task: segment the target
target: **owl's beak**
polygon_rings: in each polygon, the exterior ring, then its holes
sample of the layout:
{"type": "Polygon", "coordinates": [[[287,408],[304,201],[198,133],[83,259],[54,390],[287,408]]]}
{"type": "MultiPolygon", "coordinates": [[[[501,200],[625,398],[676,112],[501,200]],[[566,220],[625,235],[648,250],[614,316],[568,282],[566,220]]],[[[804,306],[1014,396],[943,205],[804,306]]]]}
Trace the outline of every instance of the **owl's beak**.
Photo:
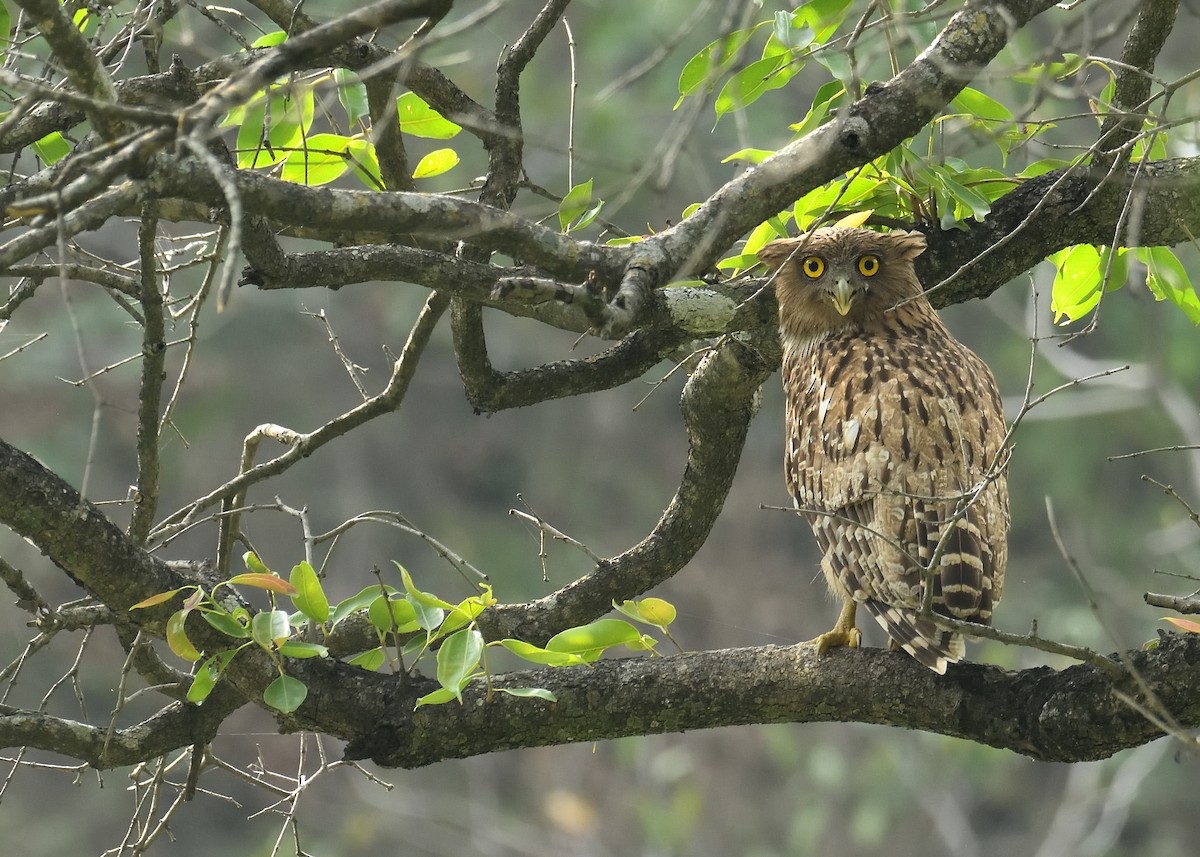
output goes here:
{"type": "Polygon", "coordinates": [[[834,283],[831,293],[831,299],[834,306],[837,311],[841,316],[845,316],[849,313],[855,296],[853,287],[846,278],[840,278],[834,283]]]}

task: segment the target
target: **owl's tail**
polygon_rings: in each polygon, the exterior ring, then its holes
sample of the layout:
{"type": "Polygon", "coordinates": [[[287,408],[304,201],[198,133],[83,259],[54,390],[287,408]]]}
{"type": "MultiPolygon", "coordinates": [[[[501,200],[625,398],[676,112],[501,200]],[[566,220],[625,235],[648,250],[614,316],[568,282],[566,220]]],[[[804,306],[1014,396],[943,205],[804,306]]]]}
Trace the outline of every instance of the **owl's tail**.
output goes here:
{"type": "Polygon", "coordinates": [[[965,639],[959,634],[938,628],[931,620],[920,618],[916,611],[888,605],[869,599],[864,606],[886,631],[895,647],[902,648],[923,665],[940,674],[945,674],[948,663],[957,662],[965,656],[965,639]]]}

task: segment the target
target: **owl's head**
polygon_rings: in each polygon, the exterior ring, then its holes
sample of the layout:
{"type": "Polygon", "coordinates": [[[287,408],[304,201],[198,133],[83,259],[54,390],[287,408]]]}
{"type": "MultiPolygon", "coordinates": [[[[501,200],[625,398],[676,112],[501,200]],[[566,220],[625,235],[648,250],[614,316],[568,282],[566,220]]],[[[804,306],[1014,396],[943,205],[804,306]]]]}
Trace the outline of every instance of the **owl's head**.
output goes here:
{"type": "Polygon", "coordinates": [[[759,251],[758,258],[778,273],[775,280],[781,322],[784,332],[806,337],[875,320],[912,298],[920,298],[923,291],[913,269],[913,261],[925,248],[925,237],[917,232],[896,231],[881,233],[859,228],[828,227],[816,230],[800,237],[772,242],[759,251]]]}

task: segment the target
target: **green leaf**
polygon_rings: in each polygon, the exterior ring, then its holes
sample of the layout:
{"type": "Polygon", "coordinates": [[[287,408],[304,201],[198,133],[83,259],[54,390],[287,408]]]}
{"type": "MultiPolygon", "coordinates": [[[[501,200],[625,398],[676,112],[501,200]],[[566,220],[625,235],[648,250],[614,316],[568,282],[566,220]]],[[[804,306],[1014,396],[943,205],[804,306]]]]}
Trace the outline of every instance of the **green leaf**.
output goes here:
{"type": "Polygon", "coordinates": [[[741,48],[756,30],[758,26],[738,31],[713,41],[690,59],[682,69],[678,83],[679,98],[674,106],[676,110],[685,97],[700,90],[711,91],[715,83],[735,60],[741,48]]]}
{"type": "Polygon", "coordinates": [[[764,51],[764,57],[767,50],[771,48],[771,41],[775,42],[783,51],[798,51],[807,47],[815,40],[815,32],[804,23],[804,16],[796,12],[776,11],[773,24],[772,37],[764,51]]]}
{"type": "Polygon", "coordinates": [[[1030,164],[1017,174],[1017,178],[1026,179],[1036,177],[1057,169],[1065,168],[1072,165],[1073,161],[1062,159],[1048,158],[1036,161],[1030,164]]]}
{"type": "Polygon", "coordinates": [[[317,574],[311,564],[305,560],[292,568],[289,578],[290,583],[296,590],[296,594],[291,597],[295,607],[307,617],[318,623],[325,623],[330,615],[330,606],[317,574]]]}
{"type": "Polygon", "coordinates": [[[419,601],[427,607],[440,607],[444,610],[450,610],[453,605],[439,598],[431,592],[422,592],[413,581],[413,576],[408,574],[408,570],[399,563],[392,561],[392,565],[400,570],[400,579],[404,584],[404,591],[415,601],[419,601]]]}
{"type": "Polygon", "coordinates": [[[440,626],[440,633],[444,635],[467,625],[474,621],[489,606],[479,595],[464,600],[450,610],[440,626]]]}
{"type": "Polygon", "coordinates": [[[381,633],[391,632],[394,628],[394,624],[390,607],[390,596],[377,595],[369,605],[367,613],[369,620],[374,628],[381,633]]]}
{"type": "Polygon", "coordinates": [[[429,607],[407,595],[407,601],[414,612],[416,624],[422,629],[431,632],[437,629],[442,623],[445,617],[445,610],[439,607],[429,607]]]}
{"type": "Polygon", "coordinates": [[[407,633],[417,630],[419,625],[413,603],[405,598],[394,599],[390,596],[377,595],[368,607],[368,619],[376,629],[382,633],[407,633]]]}
{"type": "Polygon", "coordinates": [[[437,654],[437,677],[440,684],[445,688],[454,692],[461,701],[461,690],[474,674],[478,667],[484,646],[482,634],[476,629],[463,629],[451,635],[444,640],[437,654]]]}
{"type": "Polygon", "coordinates": [[[320,644],[298,641],[289,641],[282,644],[279,648],[279,653],[286,657],[302,659],[317,657],[328,658],[329,654],[328,648],[320,644]]]}
{"type": "Polygon", "coordinates": [[[1098,303],[1102,294],[1100,283],[1102,270],[1100,266],[1100,253],[1094,245],[1076,245],[1053,254],[1048,258],[1058,267],[1052,288],[1052,310],[1056,324],[1076,320],[1089,313],[1098,303]]]}
{"type": "Polygon", "coordinates": [[[200,659],[203,655],[192,644],[186,634],[185,623],[190,610],[185,609],[174,612],[169,618],[166,627],[166,640],[171,651],[177,656],[187,661],[194,662],[200,659]]]}
{"type": "Polygon", "coordinates": [[[197,669],[186,696],[186,701],[199,705],[208,697],[231,660],[238,653],[239,649],[233,649],[221,652],[207,658],[197,669]]]}
{"type": "Polygon", "coordinates": [[[55,131],[33,143],[35,152],[45,165],[53,165],[70,153],[72,149],[70,142],[59,132],[55,131]]]}
{"type": "Polygon", "coordinates": [[[432,594],[418,589],[406,569],[398,563],[394,563],[400,571],[405,591],[413,600],[427,607],[433,607],[445,609],[452,609],[453,605],[432,594]]]}
{"type": "Polygon", "coordinates": [[[197,669],[186,695],[186,701],[197,705],[201,705],[214,688],[219,678],[219,672],[213,661],[218,656],[213,656],[208,659],[197,669]]]}
{"type": "Polygon", "coordinates": [[[252,48],[272,47],[281,44],[287,40],[287,32],[280,30],[265,34],[254,41],[250,46],[252,48]]]}
{"type": "Polygon", "coordinates": [[[263,696],[264,702],[269,706],[285,714],[293,712],[303,703],[308,693],[308,689],[302,681],[287,675],[281,675],[265,688],[263,696]]]}
{"type": "Polygon", "coordinates": [[[1027,85],[1035,85],[1044,84],[1048,79],[1060,80],[1075,74],[1083,65],[1083,57],[1073,53],[1064,53],[1062,61],[1058,62],[1033,64],[1028,69],[1013,74],[1013,81],[1027,85]]]}
{"type": "Polygon", "coordinates": [[[614,600],[613,605],[618,611],[632,619],[647,624],[664,629],[675,621],[677,614],[676,607],[661,598],[649,597],[639,601],[627,600],[618,605],[614,600]]]}
{"type": "Polygon", "coordinates": [[[803,64],[798,61],[790,61],[785,54],[762,59],[751,63],[728,80],[717,97],[715,104],[715,110],[718,117],[730,112],[740,110],[751,104],[768,91],[784,86],[803,64]]]}
{"type": "Polygon", "coordinates": [[[265,649],[275,649],[291,636],[291,628],[286,611],[276,609],[257,613],[252,617],[250,626],[251,638],[265,649]]]}
{"type": "Polygon", "coordinates": [[[430,152],[421,159],[413,173],[413,179],[430,178],[445,173],[459,163],[459,157],[453,149],[444,148],[430,152]]]}
{"type": "Polygon", "coordinates": [[[1137,250],[1138,257],[1147,267],[1146,284],[1158,300],[1167,300],[1181,309],[1194,326],[1200,323],[1200,300],[1186,270],[1173,251],[1166,247],[1148,247],[1137,250]]]}
{"type": "Polygon", "coordinates": [[[624,620],[612,619],[600,619],[586,625],[568,629],[552,637],[546,644],[546,649],[550,651],[576,653],[588,661],[597,659],[606,649],[638,641],[641,635],[634,626],[624,620]]]}
{"type": "MultiPolygon", "coordinates": [[[[378,598],[382,597],[380,587],[375,585],[366,587],[357,594],[338,603],[334,609],[331,617],[331,624],[335,626],[344,619],[353,613],[367,608],[378,598]]],[[[384,588],[392,594],[396,591],[389,586],[384,588]]]]}
{"type": "Polygon", "coordinates": [[[853,69],[848,55],[841,51],[832,50],[824,51],[813,54],[813,58],[828,71],[830,75],[844,86],[850,85],[853,80],[853,69]]]}
{"type": "Polygon", "coordinates": [[[414,92],[406,92],[397,99],[397,113],[401,132],[415,136],[436,139],[451,139],[461,131],[461,127],[445,118],[414,92]]]}
{"type": "Polygon", "coordinates": [[[5,3],[0,2],[0,41],[11,42],[11,19],[5,3]]]}
{"type": "Polygon", "coordinates": [[[584,659],[577,654],[565,652],[547,650],[521,640],[511,639],[498,640],[498,644],[519,657],[530,662],[550,666],[572,666],[587,663],[584,659]]]}
{"type": "Polygon", "coordinates": [[[772,150],[750,148],[744,148],[727,156],[721,160],[721,163],[727,163],[735,161],[739,161],[750,164],[757,164],[776,153],[772,150]]]}
{"type": "Polygon", "coordinates": [[[244,553],[242,559],[244,564],[248,570],[256,574],[267,575],[271,575],[272,573],[259,558],[256,553],[252,551],[244,553]]]}
{"type": "Polygon", "coordinates": [[[721,270],[743,270],[752,267],[759,262],[755,254],[739,254],[737,255],[725,258],[716,263],[716,267],[721,270]]]}
{"type": "Polygon", "coordinates": [[[886,189],[885,183],[875,176],[858,175],[848,180],[840,179],[809,192],[796,203],[793,209],[793,216],[801,231],[806,231],[820,218],[834,211],[853,211],[865,206],[875,208],[868,201],[882,188],[886,189]]]}
{"type": "Polygon", "coordinates": [[[457,698],[461,701],[461,695],[445,688],[440,688],[419,698],[416,702],[414,708],[419,708],[424,705],[432,705],[445,703],[457,698]]]}
{"type": "Polygon", "coordinates": [[[747,238],[742,250],[742,255],[747,256],[754,255],[757,262],[757,251],[774,239],[787,237],[786,223],[792,219],[790,212],[786,212],[778,217],[768,219],[754,229],[747,238]]]}
{"type": "Polygon", "coordinates": [[[1143,136],[1135,141],[1131,154],[1131,160],[1135,162],[1145,160],[1161,160],[1167,156],[1167,142],[1168,136],[1166,132],[1162,130],[1154,131],[1155,125],[1153,121],[1147,120],[1143,126],[1143,136]]]}
{"type": "Polygon", "coordinates": [[[266,91],[261,91],[246,105],[237,137],[238,167],[243,168],[270,166],[285,158],[288,150],[301,142],[311,126],[314,114],[315,100],[311,86],[292,88],[271,85],[266,91]]]}
{"type": "Polygon", "coordinates": [[[200,614],[210,626],[228,636],[240,639],[250,638],[250,631],[232,615],[222,610],[215,610],[203,609],[200,614]]]}
{"type": "Polygon", "coordinates": [[[977,119],[984,120],[991,123],[1010,123],[1015,120],[1010,110],[998,101],[984,93],[970,87],[965,87],[951,102],[952,110],[967,114],[977,119]]]}
{"type": "Polygon", "coordinates": [[[814,97],[812,105],[802,122],[789,126],[799,136],[803,136],[814,130],[826,121],[832,111],[839,107],[845,99],[846,91],[844,84],[836,79],[821,86],[814,97]]]}
{"type": "Polygon", "coordinates": [[[427,636],[414,635],[404,643],[399,652],[401,660],[407,663],[412,664],[424,656],[429,649],[429,640],[427,636]]]}
{"type": "Polygon", "coordinates": [[[952,210],[943,214],[952,217],[954,223],[967,219],[968,216],[980,221],[984,219],[990,211],[991,206],[987,198],[974,190],[961,184],[951,176],[949,172],[943,169],[937,170],[938,184],[954,204],[952,210]]]}
{"type": "Polygon", "coordinates": [[[361,119],[369,115],[369,107],[366,89],[358,75],[353,70],[342,68],[334,68],[333,74],[339,100],[347,116],[348,123],[352,126],[361,119]]]}
{"type": "Polygon", "coordinates": [[[383,647],[377,647],[362,653],[346,661],[351,665],[357,666],[369,671],[373,672],[377,670],[383,665],[386,656],[383,647]]]}
{"type": "Polygon", "coordinates": [[[853,0],[811,0],[797,10],[797,16],[803,19],[815,31],[815,42],[824,44],[837,30],[845,19],[853,0]]]}
{"type": "Polygon", "coordinates": [[[572,221],[584,213],[592,202],[593,180],[589,178],[586,182],[573,186],[563,198],[558,207],[558,214],[561,230],[565,232],[572,221]]]}
{"type": "Polygon", "coordinates": [[[329,183],[340,177],[350,168],[346,153],[350,138],[340,135],[324,133],[312,135],[297,141],[295,147],[289,150],[284,159],[280,174],[282,180],[309,186],[318,186],[329,183]]]}
{"type": "Polygon", "coordinates": [[[517,688],[496,688],[501,692],[515,697],[524,698],[539,698],[549,702],[557,702],[557,697],[550,690],[543,688],[519,687],[517,688]]]}
{"type": "Polygon", "coordinates": [[[364,185],[373,190],[379,190],[385,188],[381,173],[375,146],[371,141],[361,136],[357,136],[348,140],[345,152],[347,162],[352,172],[364,185]]]}
{"type": "Polygon", "coordinates": [[[627,648],[636,651],[647,651],[654,652],[658,641],[652,637],[643,634],[639,636],[637,640],[626,643],[627,648]]]}

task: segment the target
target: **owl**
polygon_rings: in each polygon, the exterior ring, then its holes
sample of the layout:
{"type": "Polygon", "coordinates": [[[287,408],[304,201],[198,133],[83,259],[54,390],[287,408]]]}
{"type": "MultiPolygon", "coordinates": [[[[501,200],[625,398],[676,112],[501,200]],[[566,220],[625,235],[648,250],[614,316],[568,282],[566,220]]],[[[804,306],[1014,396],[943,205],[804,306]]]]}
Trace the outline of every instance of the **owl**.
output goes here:
{"type": "Polygon", "coordinates": [[[1005,423],[995,379],[983,360],[955,339],[927,301],[912,262],[926,247],[921,233],[832,227],[768,244],[758,255],[774,271],[783,355],[781,371],[786,401],[785,478],[796,509],[810,522],[823,556],[821,566],[830,592],[844,604],[834,628],[813,641],[822,656],[830,647],[860,644],[855,614],[860,604],[886,630],[893,648],[901,648],[938,674],[966,654],[962,635],[940,629],[920,614],[927,579],[931,581],[934,613],[988,625],[1003,589],[1009,521],[1004,449],[1005,423]]]}

